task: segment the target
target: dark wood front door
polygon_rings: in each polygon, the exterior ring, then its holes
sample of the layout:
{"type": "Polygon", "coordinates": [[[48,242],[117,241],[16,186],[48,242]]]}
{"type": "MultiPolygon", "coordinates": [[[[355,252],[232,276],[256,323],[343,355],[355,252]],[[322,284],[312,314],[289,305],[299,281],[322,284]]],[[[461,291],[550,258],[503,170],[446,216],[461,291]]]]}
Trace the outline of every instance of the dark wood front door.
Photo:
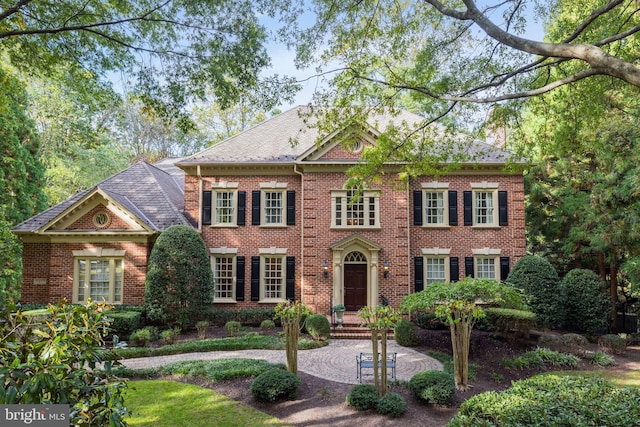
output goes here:
{"type": "Polygon", "coordinates": [[[344,303],[346,311],[356,311],[367,305],[367,264],[345,264],[344,269],[344,303]]]}

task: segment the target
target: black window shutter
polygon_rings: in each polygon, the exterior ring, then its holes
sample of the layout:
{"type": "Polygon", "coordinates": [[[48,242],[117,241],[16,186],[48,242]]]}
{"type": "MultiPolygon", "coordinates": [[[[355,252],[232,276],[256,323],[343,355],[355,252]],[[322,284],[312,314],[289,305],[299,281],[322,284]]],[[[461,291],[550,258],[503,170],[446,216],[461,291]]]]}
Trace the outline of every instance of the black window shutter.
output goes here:
{"type": "Polygon", "coordinates": [[[245,256],[237,256],[236,259],[236,301],[244,301],[245,295],[245,256]]]}
{"type": "Polygon", "coordinates": [[[459,258],[457,257],[450,257],[449,261],[450,263],[450,282],[455,282],[459,281],[459,258]]]}
{"type": "Polygon", "coordinates": [[[424,261],[423,257],[414,257],[414,270],[415,282],[414,287],[415,285],[415,292],[419,292],[424,290],[424,261]]]}
{"type": "Polygon", "coordinates": [[[295,221],[296,205],[295,207],[296,199],[296,192],[293,190],[288,190],[286,194],[287,200],[286,199],[287,206],[286,215],[286,225],[295,225],[295,221]]]}
{"type": "Polygon", "coordinates": [[[413,190],[413,201],[414,219],[413,224],[419,226],[423,225],[423,212],[422,205],[423,207],[422,198],[422,191],[418,190],[413,190]]]}
{"type": "Polygon", "coordinates": [[[260,199],[261,195],[261,191],[259,190],[253,190],[252,193],[252,225],[260,225],[260,207],[261,203],[260,199]]]}
{"type": "Polygon", "coordinates": [[[251,259],[251,301],[259,301],[260,299],[260,256],[252,256],[251,259]]]}
{"type": "Polygon", "coordinates": [[[506,281],[508,276],[510,272],[510,258],[508,257],[500,257],[500,279],[502,282],[506,281]]]}
{"type": "Polygon", "coordinates": [[[474,258],[472,257],[465,257],[465,276],[468,277],[474,277],[474,258]]]}
{"type": "Polygon", "coordinates": [[[457,193],[454,189],[448,192],[449,225],[452,226],[457,226],[458,224],[457,193]]]}
{"type": "Polygon", "coordinates": [[[202,214],[201,225],[211,225],[212,201],[212,191],[203,191],[202,204],[202,214]]]}
{"type": "Polygon", "coordinates": [[[472,191],[464,191],[463,194],[464,216],[464,225],[467,226],[473,225],[473,206],[472,191]]]}
{"type": "Polygon", "coordinates": [[[295,256],[287,256],[286,259],[286,299],[291,301],[295,300],[295,256]]]}
{"type": "Polygon", "coordinates": [[[239,191],[238,194],[238,208],[237,221],[237,225],[242,226],[246,225],[246,192],[244,191],[239,191]]]}
{"type": "Polygon", "coordinates": [[[508,198],[507,191],[499,191],[498,194],[499,218],[499,226],[508,226],[508,198]]]}

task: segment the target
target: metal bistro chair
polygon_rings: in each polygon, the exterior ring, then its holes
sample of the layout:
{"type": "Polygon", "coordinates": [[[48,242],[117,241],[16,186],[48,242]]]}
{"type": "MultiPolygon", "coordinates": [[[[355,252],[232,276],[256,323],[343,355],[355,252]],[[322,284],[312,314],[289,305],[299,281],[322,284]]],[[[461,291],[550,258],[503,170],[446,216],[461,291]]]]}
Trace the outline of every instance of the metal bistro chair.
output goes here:
{"type": "MultiPolygon", "coordinates": [[[[371,369],[373,374],[374,362],[372,353],[364,353],[362,352],[358,355],[356,355],[357,367],[357,378],[361,384],[362,383],[363,371],[365,369],[371,369]]],[[[387,355],[386,365],[388,370],[387,373],[391,372],[391,379],[394,380],[396,379],[396,365],[397,353],[391,353],[387,355]]],[[[378,358],[379,360],[378,365],[380,369],[381,366],[380,359],[382,355],[378,354],[378,358]]]]}

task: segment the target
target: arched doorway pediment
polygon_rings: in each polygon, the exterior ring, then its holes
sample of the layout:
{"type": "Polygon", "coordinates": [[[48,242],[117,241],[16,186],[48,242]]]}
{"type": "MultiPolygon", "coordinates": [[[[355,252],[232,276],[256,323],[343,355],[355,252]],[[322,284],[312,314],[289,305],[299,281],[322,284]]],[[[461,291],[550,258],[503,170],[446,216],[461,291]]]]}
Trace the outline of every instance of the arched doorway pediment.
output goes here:
{"type": "Polygon", "coordinates": [[[370,252],[379,252],[383,247],[379,245],[371,240],[364,237],[358,234],[354,234],[339,241],[330,246],[330,249],[334,251],[343,251],[348,248],[357,246],[361,247],[370,252]]]}

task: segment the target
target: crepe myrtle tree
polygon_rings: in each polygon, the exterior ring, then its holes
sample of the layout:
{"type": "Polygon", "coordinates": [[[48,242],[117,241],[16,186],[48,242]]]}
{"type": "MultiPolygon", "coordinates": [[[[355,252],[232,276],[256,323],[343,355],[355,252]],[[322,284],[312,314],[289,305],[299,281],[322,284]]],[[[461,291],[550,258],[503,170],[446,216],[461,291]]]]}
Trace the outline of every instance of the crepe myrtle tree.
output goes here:
{"type": "Polygon", "coordinates": [[[303,303],[299,301],[284,301],[275,306],[275,318],[280,320],[285,333],[285,340],[287,364],[287,370],[297,376],[297,363],[298,343],[301,330],[304,324],[303,321],[310,313],[309,308],[303,303]]]}
{"type": "Polygon", "coordinates": [[[379,392],[380,396],[385,396],[387,389],[387,364],[378,362],[387,360],[387,335],[389,330],[393,330],[396,323],[400,320],[402,316],[401,312],[394,310],[391,306],[385,305],[380,305],[376,307],[365,306],[358,311],[358,315],[363,319],[365,326],[371,330],[373,362],[374,378],[374,383],[379,392]],[[380,340],[380,348],[378,345],[380,340]]]}
{"type": "Polygon", "coordinates": [[[523,297],[517,290],[512,287],[493,280],[472,278],[468,277],[459,282],[432,284],[422,291],[406,296],[401,303],[401,310],[408,311],[433,311],[437,317],[443,320],[450,328],[453,351],[454,375],[456,388],[461,391],[468,390],[468,360],[471,332],[476,321],[485,316],[482,306],[488,305],[519,309],[524,309],[523,297]]]}

